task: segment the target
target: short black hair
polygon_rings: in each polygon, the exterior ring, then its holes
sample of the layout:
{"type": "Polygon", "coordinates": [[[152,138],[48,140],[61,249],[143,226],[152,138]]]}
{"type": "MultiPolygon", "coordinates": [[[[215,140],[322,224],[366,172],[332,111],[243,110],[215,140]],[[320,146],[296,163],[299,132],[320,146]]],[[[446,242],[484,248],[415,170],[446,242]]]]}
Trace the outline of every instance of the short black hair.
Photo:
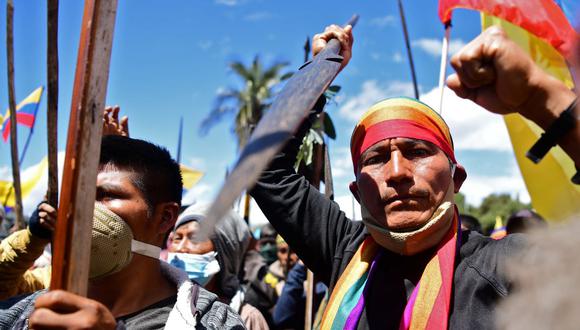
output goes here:
{"type": "Polygon", "coordinates": [[[480,221],[475,217],[471,215],[465,214],[460,214],[459,216],[462,226],[463,226],[469,230],[477,232],[481,234],[483,233],[482,227],[480,221]]]}
{"type": "Polygon", "coordinates": [[[527,209],[523,209],[513,213],[508,219],[506,226],[506,234],[519,233],[524,233],[533,229],[539,228],[543,228],[547,227],[547,223],[543,217],[537,213],[532,210],[527,209]]]}
{"type": "Polygon", "coordinates": [[[102,138],[99,165],[100,169],[107,165],[112,165],[121,169],[130,170],[135,174],[132,180],[133,184],[141,191],[151,210],[159,203],[166,202],[175,202],[181,206],[182,191],[183,187],[182,178],[179,165],[171,156],[169,152],[164,148],[146,141],[120,136],[109,135],[102,138]]]}

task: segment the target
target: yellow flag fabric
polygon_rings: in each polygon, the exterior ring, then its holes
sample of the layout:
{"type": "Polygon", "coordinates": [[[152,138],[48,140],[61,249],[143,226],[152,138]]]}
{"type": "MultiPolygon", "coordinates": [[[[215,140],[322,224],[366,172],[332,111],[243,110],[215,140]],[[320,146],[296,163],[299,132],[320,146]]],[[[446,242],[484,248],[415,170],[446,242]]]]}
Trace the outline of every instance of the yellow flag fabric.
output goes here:
{"type": "MultiPolygon", "coordinates": [[[[549,221],[560,221],[569,219],[572,215],[580,214],[580,186],[572,184],[570,179],[575,173],[574,163],[559,146],[552,148],[539,164],[534,164],[524,155],[538,139],[543,130],[532,122],[517,114],[503,116],[518,164],[531,199],[532,205],[536,211],[549,221]]],[[[501,19],[484,14],[482,14],[482,24],[483,30],[492,25],[501,26],[511,39],[527,52],[537,64],[547,72],[563,82],[569,87],[573,87],[573,81],[565,60],[552,46],[519,27],[501,19]]]]}
{"type": "MultiPolygon", "coordinates": [[[[42,190],[46,190],[46,174],[48,171],[48,161],[47,157],[44,157],[39,164],[37,164],[27,169],[21,173],[21,178],[22,198],[24,204],[29,204],[27,200],[31,195],[35,195],[35,199],[38,199],[35,194],[31,194],[40,188],[42,190]]],[[[12,192],[12,180],[0,180],[0,203],[7,207],[14,207],[15,203],[15,195],[13,190],[12,192]]],[[[34,206],[42,200],[36,200],[31,202],[34,206]]]]}
{"type": "Polygon", "coordinates": [[[190,168],[182,164],[180,164],[180,168],[182,176],[183,182],[183,188],[184,190],[188,190],[192,188],[203,176],[203,172],[198,171],[190,168]]]}
{"type": "MultiPolygon", "coordinates": [[[[22,197],[25,210],[26,213],[30,213],[42,199],[46,192],[48,176],[48,160],[45,156],[39,163],[23,170],[21,174],[22,197]]],[[[12,182],[11,178],[0,178],[0,204],[7,203],[3,206],[13,208],[15,203],[14,191],[10,192],[12,188],[12,182]]],[[[183,187],[184,191],[191,189],[203,176],[203,172],[192,169],[184,165],[180,165],[183,181],[183,187]]],[[[59,169],[62,169],[62,162],[65,153],[59,153],[59,169]]]]}

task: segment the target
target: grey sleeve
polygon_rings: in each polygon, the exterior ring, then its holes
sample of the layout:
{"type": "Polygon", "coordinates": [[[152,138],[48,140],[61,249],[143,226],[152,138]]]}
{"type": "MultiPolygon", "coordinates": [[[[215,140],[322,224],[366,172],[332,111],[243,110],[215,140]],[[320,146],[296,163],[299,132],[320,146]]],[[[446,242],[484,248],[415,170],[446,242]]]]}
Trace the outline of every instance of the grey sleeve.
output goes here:
{"type": "Polygon", "coordinates": [[[220,302],[214,301],[211,306],[208,312],[204,313],[201,318],[197,326],[198,329],[245,329],[245,327],[241,317],[228,306],[225,304],[220,302]]]}

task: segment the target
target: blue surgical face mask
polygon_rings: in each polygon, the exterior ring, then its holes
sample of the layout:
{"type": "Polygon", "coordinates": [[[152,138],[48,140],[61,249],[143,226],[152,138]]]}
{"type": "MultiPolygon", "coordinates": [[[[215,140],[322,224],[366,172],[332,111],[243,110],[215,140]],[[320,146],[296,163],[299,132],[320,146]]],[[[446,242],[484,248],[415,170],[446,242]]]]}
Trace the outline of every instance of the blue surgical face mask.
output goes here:
{"type": "Polygon", "coordinates": [[[167,261],[172,265],[185,271],[190,279],[195,281],[202,286],[206,285],[212,277],[220,271],[220,267],[216,257],[218,253],[213,251],[205,254],[175,253],[169,252],[167,261]]]}

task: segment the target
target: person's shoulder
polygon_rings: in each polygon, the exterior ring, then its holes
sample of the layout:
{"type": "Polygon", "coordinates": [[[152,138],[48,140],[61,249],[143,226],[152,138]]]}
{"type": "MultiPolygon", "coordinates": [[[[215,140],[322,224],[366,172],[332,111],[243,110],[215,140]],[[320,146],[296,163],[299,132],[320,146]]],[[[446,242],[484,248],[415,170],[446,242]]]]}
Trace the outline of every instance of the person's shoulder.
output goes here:
{"type": "Polygon", "coordinates": [[[471,257],[488,259],[489,258],[495,258],[513,255],[521,250],[525,244],[526,240],[525,235],[521,234],[512,234],[497,240],[487,236],[484,236],[476,232],[467,230],[462,232],[462,244],[460,250],[460,255],[462,259],[471,257]]]}
{"type": "Polygon", "coordinates": [[[511,285],[509,280],[505,276],[507,272],[506,267],[514,256],[521,251],[525,245],[526,240],[524,235],[520,234],[512,234],[498,240],[487,237],[475,232],[463,231],[462,244],[460,251],[460,257],[459,268],[464,272],[471,269],[474,276],[482,278],[486,282],[491,284],[497,291],[503,295],[507,294],[511,285]]]}
{"type": "Polygon", "coordinates": [[[227,305],[219,301],[217,295],[201,287],[200,287],[196,304],[196,308],[200,314],[200,322],[202,326],[208,329],[245,329],[243,322],[239,315],[227,305]]]}

